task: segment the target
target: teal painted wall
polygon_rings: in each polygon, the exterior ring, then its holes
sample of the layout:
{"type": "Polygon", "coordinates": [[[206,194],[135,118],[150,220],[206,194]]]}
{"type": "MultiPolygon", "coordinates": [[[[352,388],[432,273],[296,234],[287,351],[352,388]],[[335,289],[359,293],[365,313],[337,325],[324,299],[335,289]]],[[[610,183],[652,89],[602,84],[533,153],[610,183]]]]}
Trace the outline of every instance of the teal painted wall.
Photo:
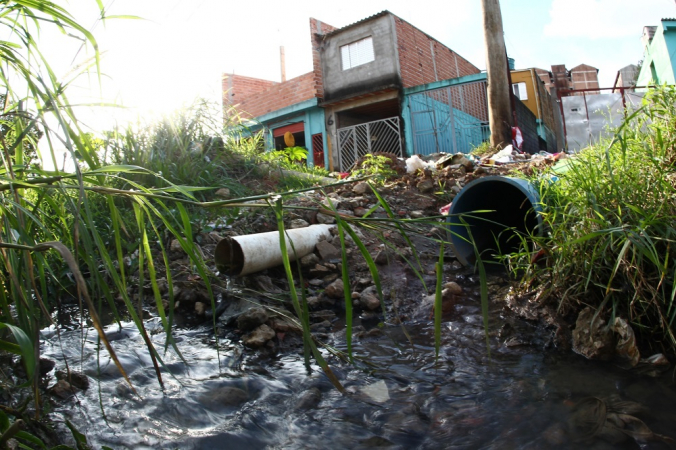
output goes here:
{"type": "Polygon", "coordinates": [[[637,86],[643,86],[655,83],[659,85],[665,84],[672,85],[676,84],[676,21],[670,20],[664,20],[657,28],[653,38],[646,48],[641,69],[637,81],[637,86]]]}
{"type": "Polygon", "coordinates": [[[326,167],[328,167],[328,152],[326,148],[326,133],[324,125],[324,109],[317,107],[317,98],[286,107],[281,109],[256,118],[254,124],[249,127],[254,131],[265,128],[265,144],[268,151],[274,149],[274,141],[271,130],[277,128],[302,121],[304,123],[306,147],[309,153],[307,162],[310,167],[314,165],[312,138],[312,134],[322,133],[323,139],[324,162],[326,167]]]}

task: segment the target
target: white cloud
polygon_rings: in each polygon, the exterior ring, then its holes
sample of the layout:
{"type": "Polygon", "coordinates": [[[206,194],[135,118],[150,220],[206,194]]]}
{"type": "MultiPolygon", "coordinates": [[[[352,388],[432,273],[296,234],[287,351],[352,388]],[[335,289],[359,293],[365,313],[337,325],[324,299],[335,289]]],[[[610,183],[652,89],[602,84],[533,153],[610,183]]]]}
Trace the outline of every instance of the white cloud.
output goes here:
{"type": "Polygon", "coordinates": [[[641,0],[640,4],[635,0],[552,0],[550,11],[550,21],[544,26],[544,35],[552,37],[575,37],[592,39],[615,38],[633,36],[640,37],[643,26],[657,24],[661,18],[676,16],[676,6],[672,0],[641,0]]]}

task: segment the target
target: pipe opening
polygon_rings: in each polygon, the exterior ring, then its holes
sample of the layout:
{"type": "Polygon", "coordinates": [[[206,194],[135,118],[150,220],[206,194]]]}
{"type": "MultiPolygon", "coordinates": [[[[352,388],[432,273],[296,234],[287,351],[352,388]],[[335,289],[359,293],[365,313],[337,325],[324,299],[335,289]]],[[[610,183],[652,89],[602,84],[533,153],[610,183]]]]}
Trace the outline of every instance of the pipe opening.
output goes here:
{"type": "Polygon", "coordinates": [[[475,180],[467,185],[455,198],[451,207],[448,218],[451,243],[457,258],[463,265],[473,265],[476,261],[474,246],[469,240],[469,228],[478,250],[484,259],[488,258],[492,255],[512,253],[520,249],[521,239],[518,235],[525,236],[541,233],[542,219],[539,214],[539,195],[527,181],[513,178],[492,176],[475,180]],[[462,215],[467,225],[463,224],[458,215],[462,215]],[[473,212],[484,210],[491,212],[473,212]]]}
{"type": "Polygon", "coordinates": [[[217,244],[214,251],[214,259],[217,269],[222,273],[228,276],[237,276],[242,272],[244,265],[244,254],[241,245],[235,240],[229,237],[227,237],[220,240],[217,244]]]}

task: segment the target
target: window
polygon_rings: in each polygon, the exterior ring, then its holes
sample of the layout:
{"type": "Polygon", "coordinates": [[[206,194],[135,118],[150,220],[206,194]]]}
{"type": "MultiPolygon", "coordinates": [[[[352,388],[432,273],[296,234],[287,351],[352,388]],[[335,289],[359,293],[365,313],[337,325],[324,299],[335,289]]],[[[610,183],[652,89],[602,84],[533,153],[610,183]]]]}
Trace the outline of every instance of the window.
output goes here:
{"type": "Polygon", "coordinates": [[[525,82],[520,82],[512,85],[512,88],[515,96],[519,99],[523,101],[524,100],[528,100],[527,90],[525,82]]]}
{"type": "Polygon", "coordinates": [[[372,37],[368,37],[341,47],[342,70],[346,70],[375,60],[372,37]]]}

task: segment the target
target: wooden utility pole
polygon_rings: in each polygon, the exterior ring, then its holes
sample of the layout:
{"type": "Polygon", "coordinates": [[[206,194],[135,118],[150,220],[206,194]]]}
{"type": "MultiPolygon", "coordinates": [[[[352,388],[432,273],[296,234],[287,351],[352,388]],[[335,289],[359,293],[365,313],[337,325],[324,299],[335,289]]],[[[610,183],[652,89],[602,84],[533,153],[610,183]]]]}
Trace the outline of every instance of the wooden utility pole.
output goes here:
{"type": "Polygon", "coordinates": [[[499,0],[482,0],[482,7],[484,31],[486,50],[486,59],[488,83],[488,101],[489,119],[491,134],[491,145],[495,148],[502,148],[511,143],[512,114],[509,91],[510,87],[507,76],[509,72],[507,62],[499,0]]]}

